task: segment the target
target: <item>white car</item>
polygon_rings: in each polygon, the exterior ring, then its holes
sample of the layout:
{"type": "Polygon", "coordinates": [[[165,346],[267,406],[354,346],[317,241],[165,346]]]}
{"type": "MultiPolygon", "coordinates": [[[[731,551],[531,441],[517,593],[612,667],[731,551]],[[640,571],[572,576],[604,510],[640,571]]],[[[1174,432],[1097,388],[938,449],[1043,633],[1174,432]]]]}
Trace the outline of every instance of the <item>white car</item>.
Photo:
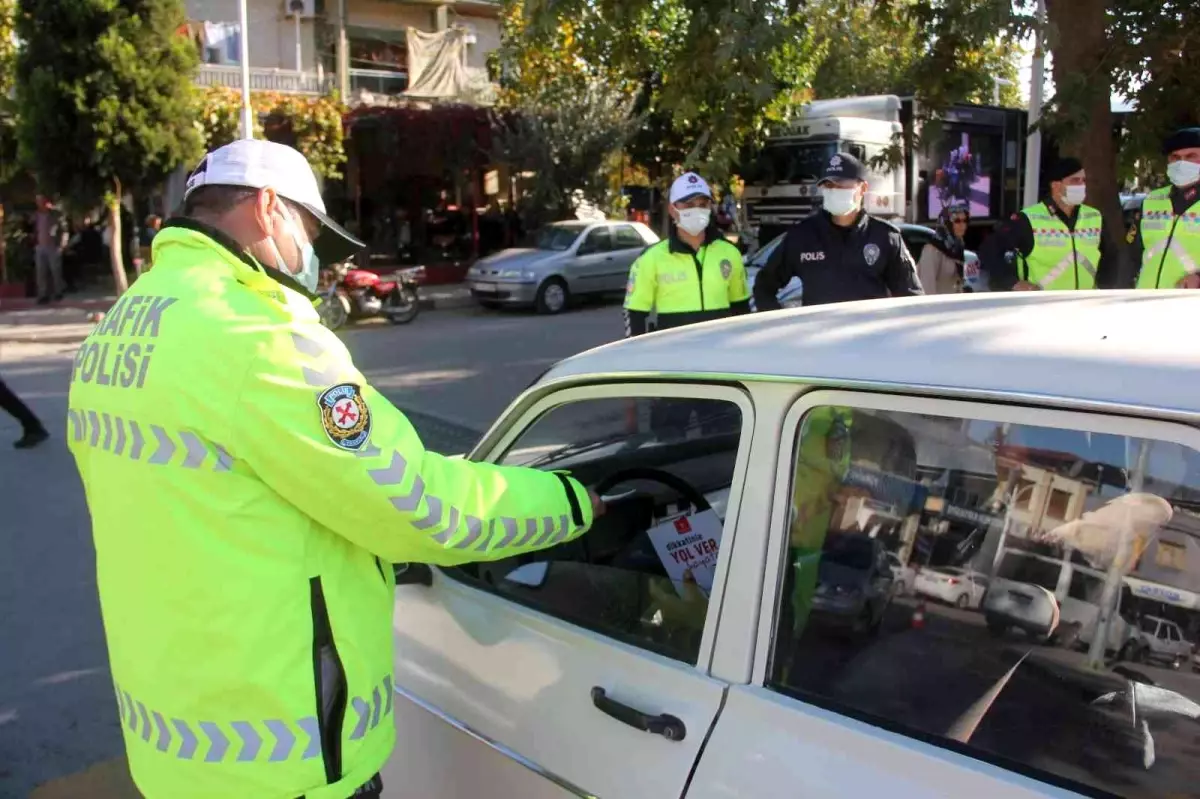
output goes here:
{"type": "Polygon", "coordinates": [[[1165,663],[1177,669],[1191,658],[1192,644],[1184,638],[1182,631],[1175,622],[1155,616],[1146,615],[1141,617],[1139,626],[1131,628],[1129,638],[1125,643],[1120,652],[1122,659],[1138,662],[1151,660],[1165,663]]]}
{"type": "MultiPolygon", "coordinates": [[[[1037,474],[1061,487],[1105,475],[1104,495],[1159,491],[1171,502],[1200,494],[1196,470],[1182,467],[1200,458],[1200,351],[1183,331],[1194,328],[1197,299],[1186,292],[1038,292],[899,298],[738,317],[622,340],[559,362],[513,402],[467,457],[473,460],[565,470],[610,499],[606,513],[585,536],[564,542],[562,520],[535,518],[472,524],[448,498],[423,516],[424,531],[450,550],[472,555],[515,535],[552,544],[539,553],[460,567],[399,566],[394,618],[395,702],[347,697],[346,729],[395,723],[398,744],[383,773],[388,797],[557,797],[757,799],[763,796],[1026,799],[1075,795],[1189,795],[1200,778],[1200,761],[1188,755],[1195,729],[1121,706],[1128,681],[1080,652],[1026,646],[1018,639],[989,636],[981,621],[942,615],[914,628],[912,602],[891,602],[864,637],[812,623],[817,589],[853,596],[859,585],[822,583],[820,567],[832,541],[856,530],[857,509],[867,500],[886,502],[906,521],[879,541],[890,551],[911,551],[931,498],[953,489],[955,504],[991,514],[989,488],[964,499],[962,479],[1000,489],[1021,475],[1021,458],[1037,459],[1037,474]]],[[[994,525],[980,551],[996,552],[1000,534],[1014,544],[1024,527],[994,525]]],[[[1192,586],[1197,558],[1159,574],[1192,586]]],[[[1190,535],[1163,529],[1155,539],[1190,547],[1190,535]]],[[[1136,568],[1157,568],[1149,553],[1136,568]]]]}
{"type": "Polygon", "coordinates": [[[956,567],[922,567],[916,574],[914,585],[915,592],[924,596],[933,598],[961,609],[978,609],[988,586],[988,576],[956,567]]]}

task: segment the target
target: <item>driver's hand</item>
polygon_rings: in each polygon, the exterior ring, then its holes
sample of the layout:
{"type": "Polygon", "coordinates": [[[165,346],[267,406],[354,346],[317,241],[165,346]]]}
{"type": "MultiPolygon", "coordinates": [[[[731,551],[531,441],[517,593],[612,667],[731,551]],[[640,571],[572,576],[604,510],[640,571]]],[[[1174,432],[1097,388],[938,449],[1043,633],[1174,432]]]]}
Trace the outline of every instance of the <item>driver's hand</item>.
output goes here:
{"type": "Polygon", "coordinates": [[[590,489],[588,489],[588,494],[591,502],[593,514],[593,518],[598,518],[604,514],[605,510],[605,503],[598,494],[590,489]]]}
{"type": "Polygon", "coordinates": [[[1016,291],[1034,291],[1041,290],[1040,286],[1034,283],[1027,281],[1019,281],[1014,285],[1013,290],[1016,291]]]}

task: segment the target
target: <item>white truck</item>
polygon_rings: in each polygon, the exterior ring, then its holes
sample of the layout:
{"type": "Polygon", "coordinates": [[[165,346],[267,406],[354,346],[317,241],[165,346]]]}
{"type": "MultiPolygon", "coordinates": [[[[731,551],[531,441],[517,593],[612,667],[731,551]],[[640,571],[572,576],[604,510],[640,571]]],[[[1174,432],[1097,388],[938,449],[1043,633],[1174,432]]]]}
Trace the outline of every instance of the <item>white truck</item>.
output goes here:
{"type": "Polygon", "coordinates": [[[831,155],[839,151],[849,152],[869,164],[898,146],[900,159],[878,167],[870,167],[866,208],[870,214],[896,222],[928,224],[936,220],[943,206],[953,202],[968,204],[975,230],[985,230],[1020,208],[1027,115],[1023,110],[957,104],[937,114],[938,128],[922,127],[920,105],[912,98],[884,95],[814,101],[805,107],[801,115],[771,137],[741,170],[746,183],[743,198],[749,231],[762,245],[819,207],[818,180],[831,155]],[[922,130],[929,134],[921,141],[922,130]]]}

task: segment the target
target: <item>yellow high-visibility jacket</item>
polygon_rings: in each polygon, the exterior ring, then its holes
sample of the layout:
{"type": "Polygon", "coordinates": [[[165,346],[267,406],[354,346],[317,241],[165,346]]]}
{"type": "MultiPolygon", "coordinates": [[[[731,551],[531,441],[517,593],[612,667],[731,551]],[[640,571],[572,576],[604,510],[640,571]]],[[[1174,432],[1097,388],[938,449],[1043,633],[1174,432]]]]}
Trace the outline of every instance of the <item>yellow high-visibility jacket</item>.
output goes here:
{"type": "Polygon", "coordinates": [[[153,240],[154,269],[137,280],[82,346],[75,361],[69,400],[69,443],[84,484],[93,524],[99,592],[118,704],[133,778],[147,799],[344,799],[381,769],[393,745],[393,562],[408,561],[447,565],[509,556],[575,538],[592,523],[587,491],[567,475],[449,459],[425,450],[409,421],[366,381],[337,337],[321,326],[310,298],[288,277],[263,267],[216,231],[187,219],[167,225],[153,240]]]}

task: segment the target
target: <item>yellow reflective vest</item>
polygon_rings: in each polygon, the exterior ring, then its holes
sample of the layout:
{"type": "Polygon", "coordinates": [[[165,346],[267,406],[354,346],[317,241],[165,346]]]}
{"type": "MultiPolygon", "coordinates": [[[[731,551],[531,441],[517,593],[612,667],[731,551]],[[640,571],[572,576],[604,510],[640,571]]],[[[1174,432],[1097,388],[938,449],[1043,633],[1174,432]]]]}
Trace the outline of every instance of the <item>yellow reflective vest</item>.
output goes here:
{"type": "Polygon", "coordinates": [[[1136,285],[1137,289],[1174,289],[1178,282],[1188,275],[1197,272],[1200,264],[1200,202],[1194,204],[1182,215],[1175,215],[1169,186],[1152,191],[1144,201],[1141,216],[1140,227],[1143,249],[1141,267],[1136,285]]]}
{"type": "Polygon", "coordinates": [[[1044,202],[1021,210],[1031,224],[1034,241],[1033,249],[1023,261],[1021,279],[1035,284],[1046,290],[1095,289],[1099,263],[1102,231],[1102,217],[1098,209],[1085,205],[1079,205],[1073,232],[1044,202]]]}
{"type": "Polygon", "coordinates": [[[712,236],[696,251],[673,235],[668,239],[650,246],[631,266],[624,306],[626,310],[646,313],[656,309],[658,319],[657,328],[663,329],[730,316],[732,304],[748,301],[750,296],[744,263],[739,250],[731,243],[718,236],[712,236]]]}
{"type": "Polygon", "coordinates": [[[69,445],[83,481],[93,525],[99,591],[114,684],[132,776],[147,799],[296,799],[344,799],[381,769],[393,745],[393,560],[447,565],[505,557],[575,538],[591,524],[591,508],[585,488],[565,475],[449,459],[425,450],[409,421],[366,381],[337,337],[320,325],[311,301],[215,231],[185,219],[166,226],[153,241],[154,270],[142,276],[106,315],[76,356],[69,397],[69,445]]]}

